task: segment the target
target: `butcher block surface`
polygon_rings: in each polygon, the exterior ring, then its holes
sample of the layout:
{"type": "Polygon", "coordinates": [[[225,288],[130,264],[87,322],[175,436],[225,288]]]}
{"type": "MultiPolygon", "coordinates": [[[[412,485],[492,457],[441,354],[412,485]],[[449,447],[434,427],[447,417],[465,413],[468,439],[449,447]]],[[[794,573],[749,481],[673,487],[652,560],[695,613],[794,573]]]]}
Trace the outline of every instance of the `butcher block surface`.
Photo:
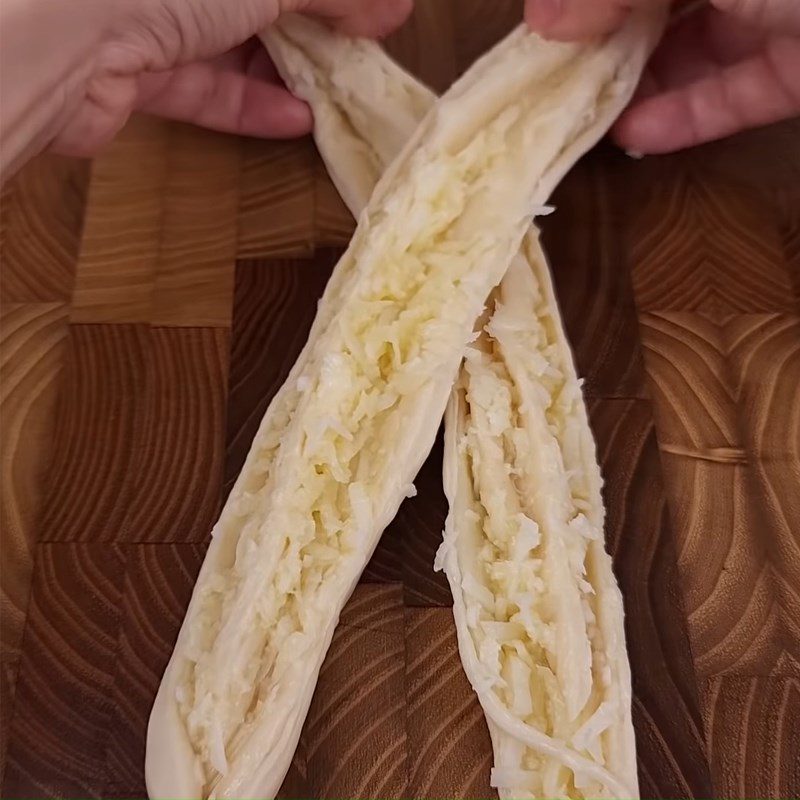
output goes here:
{"type": "MultiPolygon", "coordinates": [[[[32,161],[2,192],[0,435],[2,439],[2,797],[143,798],[143,766],[146,722],[216,516],[237,474],[262,414],[302,347],[323,287],[354,227],[310,140],[275,142],[243,140],[138,116],[92,165],[47,155],[32,161]]],[[[632,160],[605,143],[580,162],[554,195],[556,213],[543,220],[544,241],[585,391],[606,485],[607,539],[625,600],[642,797],[800,797],[800,123],[792,122],[678,155],[632,160]]],[[[446,513],[438,443],[417,479],[418,497],[407,501],[385,535],[340,620],[282,796],[288,798],[489,798],[490,786],[491,746],[481,710],[460,668],[447,582],[431,568],[446,513]]],[[[418,0],[414,18],[387,43],[393,55],[439,91],[517,21],[519,2],[418,0]]]]}

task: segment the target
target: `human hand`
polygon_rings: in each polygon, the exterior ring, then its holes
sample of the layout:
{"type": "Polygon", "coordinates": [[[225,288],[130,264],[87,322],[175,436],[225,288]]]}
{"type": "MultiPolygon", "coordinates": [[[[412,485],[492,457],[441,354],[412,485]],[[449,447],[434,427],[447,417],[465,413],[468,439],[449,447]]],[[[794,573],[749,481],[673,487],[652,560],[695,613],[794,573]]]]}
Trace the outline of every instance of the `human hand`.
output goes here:
{"type": "MultiPolygon", "coordinates": [[[[653,57],[632,103],[616,124],[611,134],[624,149],[645,153],[670,152],[800,114],[800,3],[795,0],[712,0],[708,6],[679,18],[668,30],[653,57]]],[[[587,38],[608,32],[621,24],[632,6],[659,0],[526,0],[526,19],[533,28],[549,38],[569,40],[587,38]]]]}
{"type": "Polygon", "coordinates": [[[312,123],[310,109],[284,89],[263,47],[252,37],[286,12],[301,12],[320,17],[339,29],[355,35],[383,36],[400,24],[411,10],[412,0],[73,0],[69,3],[53,3],[48,0],[7,0],[0,9],[0,81],[4,102],[0,108],[0,134],[3,140],[2,167],[12,170],[27,157],[47,146],[66,155],[91,156],[110,141],[136,109],[223,131],[263,137],[291,137],[309,132],[312,123]]]}

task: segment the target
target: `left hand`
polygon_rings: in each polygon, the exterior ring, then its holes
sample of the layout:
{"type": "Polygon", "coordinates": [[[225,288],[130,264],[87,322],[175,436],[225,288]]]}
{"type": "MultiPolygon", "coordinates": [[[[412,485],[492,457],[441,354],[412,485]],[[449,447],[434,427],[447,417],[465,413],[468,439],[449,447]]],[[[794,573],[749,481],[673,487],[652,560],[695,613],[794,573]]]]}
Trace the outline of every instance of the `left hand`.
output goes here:
{"type": "Polygon", "coordinates": [[[413,0],[73,0],[69,3],[46,0],[5,0],[0,10],[0,71],[4,101],[0,108],[0,135],[4,140],[2,167],[14,169],[24,159],[47,146],[67,155],[92,156],[115,136],[134,110],[141,110],[227,132],[266,137],[293,137],[309,132],[312,122],[310,110],[283,87],[263,47],[253,37],[286,12],[314,14],[347,33],[374,37],[386,35],[407,17],[413,0]]]}

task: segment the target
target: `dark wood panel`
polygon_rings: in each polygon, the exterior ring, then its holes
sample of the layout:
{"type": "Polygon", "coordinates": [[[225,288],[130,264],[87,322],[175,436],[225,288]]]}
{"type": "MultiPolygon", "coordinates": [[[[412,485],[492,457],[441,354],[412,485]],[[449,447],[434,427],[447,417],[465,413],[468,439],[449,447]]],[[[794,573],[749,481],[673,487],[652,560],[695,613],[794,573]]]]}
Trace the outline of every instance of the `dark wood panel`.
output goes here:
{"type": "Polygon", "coordinates": [[[585,380],[584,391],[589,397],[644,397],[644,373],[637,329],[636,309],[618,230],[612,187],[603,171],[604,155],[600,153],[589,157],[577,165],[556,190],[551,200],[556,212],[537,221],[541,226],[543,243],[551,268],[566,331],[574,352],[578,374],[585,380]]]}
{"type": "Polygon", "coordinates": [[[717,797],[728,800],[746,797],[788,800],[800,796],[800,683],[797,679],[781,678],[723,676],[704,683],[705,718],[709,741],[709,750],[717,797]]]}
{"type": "Polygon", "coordinates": [[[335,248],[316,251],[312,259],[265,261],[243,261],[237,265],[235,295],[232,321],[230,367],[226,438],[225,491],[227,495],[243,464],[251,443],[270,401],[287,376],[306,341],[316,310],[316,303],[341,252],[335,248]]]}
{"type": "Polygon", "coordinates": [[[464,673],[459,656],[455,626],[451,610],[440,608],[421,608],[406,610],[406,669],[409,770],[408,796],[412,798],[496,798],[496,791],[489,786],[489,776],[492,760],[488,729],[479,702],[464,673]]]}
{"type": "Polygon", "coordinates": [[[4,193],[3,208],[4,227],[7,231],[0,250],[0,302],[5,303],[37,303],[68,302],[71,297],[84,214],[89,175],[89,162],[50,155],[45,155],[29,163],[15,177],[4,193]]]}
{"type": "Polygon", "coordinates": [[[24,624],[48,468],[51,457],[54,432],[54,411],[58,395],[67,330],[68,307],[64,304],[36,304],[7,305],[0,321],[0,434],[3,450],[0,466],[0,548],[2,554],[2,584],[0,588],[0,638],[3,662],[18,657],[24,624]]]}
{"type": "Polygon", "coordinates": [[[449,87],[459,73],[456,56],[454,31],[460,11],[457,0],[424,0],[416,3],[408,22],[386,40],[387,51],[401,64],[435,92],[441,93],[449,87]]]}
{"type": "Polygon", "coordinates": [[[661,450],[718,463],[745,462],[734,377],[728,358],[724,332],[715,322],[696,312],[643,312],[640,319],[646,366],[661,450]]]}
{"type": "Polygon", "coordinates": [[[671,533],[650,404],[642,400],[601,399],[590,402],[591,423],[598,442],[599,455],[605,481],[604,495],[607,509],[606,536],[626,608],[626,636],[633,678],[634,710],[642,797],[708,797],[712,794],[695,676],[677,570],[674,539],[671,533]]]}
{"type": "Polygon", "coordinates": [[[380,586],[359,586],[343,611],[327,656],[321,668],[317,687],[304,728],[303,736],[309,796],[321,798],[375,797],[400,799],[407,796],[405,685],[404,676],[405,654],[402,584],[388,584],[380,586]]]}
{"type": "Polygon", "coordinates": [[[122,547],[127,561],[120,605],[120,630],[113,684],[110,694],[111,710],[107,723],[104,752],[106,775],[103,797],[145,798],[146,794],[143,771],[147,724],[151,707],[178,633],[205,550],[201,545],[147,544],[122,547]]]}
{"type": "Polygon", "coordinates": [[[113,691],[124,575],[124,555],[118,547],[101,544],[67,544],[40,544],[20,670],[2,796],[7,798],[60,797],[88,798],[101,797],[106,779],[105,751],[109,721],[113,710],[113,691]]]}
{"type": "Polygon", "coordinates": [[[131,462],[126,467],[127,475],[121,491],[127,506],[120,528],[99,533],[104,539],[133,542],[196,542],[205,540],[218,513],[224,458],[223,433],[229,340],[228,332],[222,329],[154,328],[147,331],[142,392],[136,398],[131,462]]]}
{"type": "Polygon", "coordinates": [[[669,180],[662,170],[650,184],[650,189],[640,206],[630,206],[626,225],[629,242],[627,246],[638,308],[643,311],[696,311],[720,322],[734,314],[794,311],[795,304],[776,217],[763,202],[754,201],[752,189],[726,185],[723,191],[717,191],[685,163],[669,180]]]}
{"type": "Polygon", "coordinates": [[[19,664],[19,656],[15,653],[7,653],[4,647],[3,656],[0,660],[0,788],[3,784],[5,772],[6,759],[10,730],[10,726],[13,713],[16,686],[19,664]]]}
{"type": "Polygon", "coordinates": [[[39,536],[42,541],[99,541],[115,539],[122,528],[130,503],[130,473],[135,457],[136,412],[143,396],[148,342],[148,327],[140,325],[73,325],[70,329],[56,423],[52,461],[39,536]]]}

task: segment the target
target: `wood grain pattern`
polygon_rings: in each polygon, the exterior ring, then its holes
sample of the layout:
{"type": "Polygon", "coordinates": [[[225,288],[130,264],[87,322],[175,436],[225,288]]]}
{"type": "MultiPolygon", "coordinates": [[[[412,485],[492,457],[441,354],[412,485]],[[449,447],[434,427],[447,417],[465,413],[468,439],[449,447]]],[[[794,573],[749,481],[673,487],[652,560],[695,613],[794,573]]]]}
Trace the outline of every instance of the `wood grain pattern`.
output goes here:
{"type": "Polygon", "coordinates": [[[136,542],[178,542],[205,541],[218,514],[224,458],[225,387],[227,382],[228,332],[221,329],[153,328],[147,333],[142,392],[136,398],[131,462],[126,467],[127,475],[118,498],[127,504],[119,531],[107,530],[103,537],[108,540],[136,542]]]}
{"type": "MultiPolygon", "coordinates": [[[[324,284],[354,225],[309,138],[293,142],[238,140],[138,116],[92,167],[47,156],[27,167],[0,197],[0,326],[4,335],[0,414],[3,488],[2,636],[0,640],[0,758],[9,743],[2,797],[142,797],[143,751],[148,710],[183,614],[218,505],[220,474],[229,489],[264,410],[302,347],[324,284]]],[[[800,160],[796,120],[682,153],[634,161],[602,143],[573,170],[553,198],[558,212],[543,220],[545,241],[569,335],[588,394],[606,482],[607,530],[626,606],[642,791],[644,797],[798,797],[799,547],[800,357],[800,160]]],[[[485,721],[459,664],[448,584],[431,569],[446,510],[440,480],[439,442],[416,480],[418,492],[387,529],[342,619],[281,797],[489,797],[490,748],[485,721]]],[[[417,0],[413,19],[388,44],[400,59],[439,90],[521,19],[520,0],[417,0]]]]}
{"type": "Polygon", "coordinates": [[[19,664],[19,658],[10,656],[0,659],[0,788],[3,785],[11,721],[13,717],[14,701],[19,664]]]}
{"type": "Polygon", "coordinates": [[[157,270],[161,241],[161,226],[169,137],[169,124],[149,117],[135,116],[103,154],[94,161],[72,304],[72,321],[84,323],[134,323],[149,322],[152,309],[153,284],[157,270]]]}
{"type": "MultiPolygon", "coordinates": [[[[458,73],[463,73],[479,57],[488,49],[522,21],[522,10],[520,4],[514,0],[470,0],[470,2],[459,2],[455,16],[455,45],[458,73]]],[[[436,6],[439,0],[431,0],[417,5],[436,6]]],[[[430,42],[429,46],[436,46],[436,42],[430,42]]]]}
{"type": "Polygon", "coordinates": [[[3,660],[17,657],[22,637],[47,469],[49,465],[54,427],[55,409],[66,334],[68,308],[62,304],[23,304],[6,307],[0,319],[0,437],[3,447],[3,456],[0,462],[0,547],[3,559],[3,580],[0,589],[0,638],[3,660]]]}
{"type": "Polygon", "coordinates": [[[54,438],[53,455],[40,531],[41,541],[112,541],[122,528],[130,499],[130,469],[133,463],[136,427],[135,413],[144,389],[145,373],[145,356],[148,346],[148,328],[140,325],[73,325],[70,330],[54,438]]]}
{"type": "Polygon", "coordinates": [[[120,549],[109,545],[43,544],[37,550],[37,568],[33,585],[24,652],[21,660],[2,796],[6,798],[59,797],[101,797],[105,780],[105,751],[115,669],[124,559],[120,549]]]}
{"type": "Polygon", "coordinates": [[[409,21],[386,40],[386,49],[398,62],[439,95],[447,89],[459,74],[455,49],[455,28],[459,10],[456,0],[437,0],[436,3],[416,3],[409,21]]]}
{"type": "Polygon", "coordinates": [[[406,610],[406,672],[409,751],[409,796],[415,798],[496,798],[496,791],[489,786],[489,774],[492,763],[488,729],[478,700],[467,680],[460,661],[452,613],[449,609],[422,608],[406,610]]]}
{"type": "Polygon", "coordinates": [[[742,445],[736,389],[728,359],[723,330],[713,321],[697,313],[661,311],[656,313],[646,312],[640,316],[641,333],[659,437],[659,443],[663,451],[719,463],[744,463],[746,458],[742,445]]]}
{"type": "Polygon", "coordinates": [[[677,572],[674,541],[670,530],[651,409],[646,401],[601,399],[590,402],[590,414],[605,482],[604,493],[607,508],[606,539],[625,602],[627,643],[633,677],[634,713],[642,797],[710,797],[711,783],[705,756],[704,733],[677,572]]]}
{"type": "Polygon", "coordinates": [[[26,165],[15,177],[4,193],[3,210],[4,226],[9,232],[3,239],[0,259],[3,265],[0,275],[0,301],[7,303],[68,302],[71,298],[88,184],[89,166],[87,162],[46,154],[26,165]]]}
{"type": "Polygon", "coordinates": [[[631,210],[630,233],[630,259],[638,309],[645,311],[697,311],[719,322],[733,314],[790,311],[794,309],[792,289],[785,263],[776,220],[769,210],[753,200],[752,191],[727,185],[725,192],[717,192],[685,166],[678,179],[656,181],[641,208],[631,210]]]}
{"type": "Polygon", "coordinates": [[[159,325],[230,327],[236,248],[236,221],[239,199],[240,141],[234,138],[184,125],[175,125],[170,132],[167,175],[163,188],[164,208],[161,219],[161,238],[158,264],[153,291],[152,324],[159,325]]]}
{"type": "Polygon", "coordinates": [[[765,797],[788,800],[800,796],[800,682],[795,678],[735,677],[723,676],[704,683],[706,725],[708,732],[709,752],[717,795],[724,800],[746,797],[765,797]]]}
{"type": "Polygon", "coordinates": [[[107,740],[105,748],[105,777],[103,797],[146,798],[142,767],[144,761],[147,721],[154,698],[177,636],[205,550],[201,545],[147,544],[121,547],[125,555],[125,573],[120,608],[118,653],[111,694],[112,710],[107,719],[107,740]]]}
{"type": "Polygon", "coordinates": [[[34,564],[34,557],[54,431],[55,413],[67,327],[68,306],[58,303],[46,304],[32,303],[3,306],[0,316],[0,441],[2,445],[0,464],[0,550],[2,557],[0,592],[0,777],[2,786],[10,722],[34,564]]]}
{"type": "Polygon", "coordinates": [[[614,232],[618,228],[611,190],[602,170],[604,158],[601,153],[577,165],[553,194],[552,203],[558,211],[541,220],[542,238],[553,272],[554,282],[567,334],[573,348],[578,374],[585,380],[584,391],[589,397],[644,397],[644,374],[637,332],[636,309],[628,275],[622,268],[623,260],[620,239],[614,232]]]}
{"type": "Polygon", "coordinates": [[[798,674],[798,629],[789,608],[795,607],[799,564],[796,536],[797,505],[788,484],[797,485],[800,429],[792,400],[800,380],[797,363],[800,340],[796,318],[773,315],[735,316],[720,324],[692,312],[643,313],[641,320],[647,367],[656,407],[656,420],[677,538],[678,558],[697,672],[701,677],[723,674],[798,674]],[[701,496],[705,502],[686,502],[701,496]]]}
{"type": "Polygon", "coordinates": [[[404,501],[397,515],[387,528],[361,578],[364,583],[401,581],[404,587],[404,601],[407,607],[439,606],[452,607],[452,597],[447,579],[443,572],[434,572],[433,565],[435,556],[441,542],[447,511],[447,503],[442,486],[443,439],[440,432],[429,456],[414,481],[417,495],[404,501]]]}
{"type": "Polygon", "coordinates": [[[307,775],[307,790],[311,796],[322,798],[366,797],[407,798],[406,735],[406,699],[404,677],[405,653],[402,584],[358,587],[343,611],[327,656],[321,668],[316,692],[305,724],[303,733],[307,775]]]}
{"type": "Polygon", "coordinates": [[[800,456],[800,408],[797,402],[797,391],[800,384],[800,316],[782,315],[750,315],[734,318],[725,327],[726,342],[733,373],[736,380],[737,398],[747,447],[756,456],[769,459],[784,458],[795,460],[800,456]]]}
{"type": "Polygon", "coordinates": [[[776,568],[767,536],[769,528],[761,510],[751,467],[741,464],[715,463],[685,455],[661,453],[676,538],[682,588],[691,638],[695,667],[699,678],[724,674],[780,673],[791,668],[791,635],[783,620],[785,615],[776,568]],[[703,502],[691,502],[694,497],[701,497],[703,502]]]}
{"type": "Polygon", "coordinates": [[[42,539],[56,541],[204,541],[217,514],[223,458],[222,423],[224,411],[228,341],[226,332],[213,329],[150,329],[144,326],[79,326],[71,326],[63,389],[58,412],[55,455],[48,480],[47,507],[41,525],[42,539]]]}
{"type": "Polygon", "coordinates": [[[243,464],[253,438],[270,401],[285,379],[306,341],[316,308],[316,302],[321,295],[341,251],[335,250],[318,250],[310,260],[244,261],[237,264],[234,306],[232,318],[229,391],[227,419],[227,451],[225,471],[225,496],[230,489],[243,464]]]}
{"type": "Polygon", "coordinates": [[[314,238],[315,159],[310,138],[299,141],[283,142],[244,141],[243,146],[240,204],[237,237],[239,258],[246,259],[285,257],[307,257],[313,252],[314,238]]]}
{"type": "Polygon", "coordinates": [[[730,357],[737,380],[738,398],[745,438],[745,446],[751,459],[756,499],[765,524],[762,536],[773,568],[772,581],[778,602],[774,612],[780,619],[783,652],[772,671],[800,676],[800,620],[796,612],[800,604],[800,495],[796,489],[800,484],[800,409],[797,401],[800,384],[800,318],[771,315],[740,317],[730,321],[726,328],[730,357]]]}

